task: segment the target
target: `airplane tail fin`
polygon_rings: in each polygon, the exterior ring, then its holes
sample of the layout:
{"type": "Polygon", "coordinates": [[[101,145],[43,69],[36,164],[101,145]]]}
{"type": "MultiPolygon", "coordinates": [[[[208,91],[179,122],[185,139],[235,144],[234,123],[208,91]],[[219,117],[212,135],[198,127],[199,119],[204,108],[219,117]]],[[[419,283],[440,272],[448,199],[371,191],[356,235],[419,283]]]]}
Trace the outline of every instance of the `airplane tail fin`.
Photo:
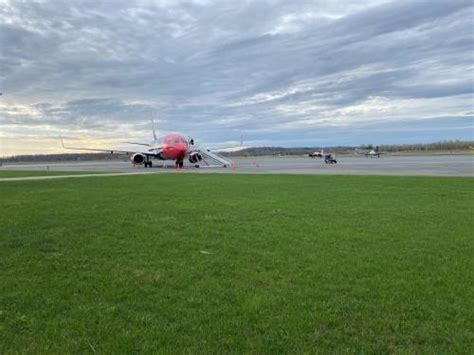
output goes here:
{"type": "Polygon", "coordinates": [[[157,141],[158,140],[156,135],[155,124],[153,119],[151,120],[152,124],[152,128],[153,136],[154,141],[157,141]]]}

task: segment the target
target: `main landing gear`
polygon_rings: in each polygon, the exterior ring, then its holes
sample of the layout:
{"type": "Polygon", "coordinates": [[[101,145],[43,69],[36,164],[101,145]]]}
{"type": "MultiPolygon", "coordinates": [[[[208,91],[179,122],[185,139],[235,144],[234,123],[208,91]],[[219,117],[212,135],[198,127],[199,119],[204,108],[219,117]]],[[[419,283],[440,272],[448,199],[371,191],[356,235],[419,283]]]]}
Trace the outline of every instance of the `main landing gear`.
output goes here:
{"type": "Polygon", "coordinates": [[[151,169],[152,165],[152,161],[148,159],[144,162],[144,166],[145,168],[150,167],[151,169]]]}
{"type": "Polygon", "coordinates": [[[183,168],[184,164],[184,163],[183,159],[179,160],[176,160],[176,161],[175,165],[177,169],[179,168],[183,168]]]}

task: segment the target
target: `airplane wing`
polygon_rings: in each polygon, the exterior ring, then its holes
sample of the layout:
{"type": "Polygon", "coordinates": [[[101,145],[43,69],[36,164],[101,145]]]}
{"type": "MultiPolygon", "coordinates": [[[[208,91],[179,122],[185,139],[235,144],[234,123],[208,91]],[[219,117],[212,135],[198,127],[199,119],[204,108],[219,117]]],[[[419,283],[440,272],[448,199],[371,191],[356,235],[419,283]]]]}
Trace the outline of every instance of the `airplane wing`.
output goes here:
{"type": "Polygon", "coordinates": [[[230,147],[212,148],[208,149],[215,152],[224,153],[228,153],[235,152],[247,149],[250,147],[240,146],[232,146],[234,147],[230,147]]]}
{"type": "MultiPolygon", "coordinates": [[[[205,151],[211,151],[217,153],[227,153],[234,152],[242,150],[249,148],[250,147],[244,146],[244,143],[243,136],[241,136],[240,143],[239,145],[220,147],[208,147],[205,149],[202,148],[197,145],[195,146],[205,151]]],[[[190,140],[193,141],[195,140],[190,140]]],[[[195,143],[190,143],[193,144],[195,143]]]]}
{"type": "Polygon", "coordinates": [[[144,146],[151,146],[151,145],[147,143],[135,142],[122,142],[125,144],[139,145],[144,146]]]}
{"type": "Polygon", "coordinates": [[[112,154],[124,154],[128,155],[131,154],[140,153],[144,155],[152,157],[156,157],[159,156],[159,151],[154,150],[153,152],[147,151],[129,151],[125,150],[107,149],[91,148],[66,146],[64,143],[62,136],[61,138],[61,142],[62,146],[64,149],[82,151],[100,152],[104,152],[112,154]]]}

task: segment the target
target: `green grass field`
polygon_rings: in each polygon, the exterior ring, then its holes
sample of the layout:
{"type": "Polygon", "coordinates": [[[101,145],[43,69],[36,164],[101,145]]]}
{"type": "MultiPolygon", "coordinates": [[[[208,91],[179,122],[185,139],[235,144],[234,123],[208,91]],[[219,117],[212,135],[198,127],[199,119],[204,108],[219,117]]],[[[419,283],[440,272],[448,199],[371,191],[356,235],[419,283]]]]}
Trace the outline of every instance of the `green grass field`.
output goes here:
{"type": "Polygon", "coordinates": [[[0,183],[0,353],[131,352],[159,350],[165,352],[236,352],[269,353],[275,352],[438,353],[450,352],[469,353],[474,352],[474,237],[474,178],[458,178],[177,174],[154,174],[150,175],[0,183]]]}

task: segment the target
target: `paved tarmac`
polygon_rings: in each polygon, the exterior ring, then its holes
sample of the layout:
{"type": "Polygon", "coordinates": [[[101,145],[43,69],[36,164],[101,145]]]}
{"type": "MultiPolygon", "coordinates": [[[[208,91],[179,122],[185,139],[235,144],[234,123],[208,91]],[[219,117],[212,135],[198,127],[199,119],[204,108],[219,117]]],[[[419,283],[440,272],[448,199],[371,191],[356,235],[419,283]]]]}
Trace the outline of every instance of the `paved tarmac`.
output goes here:
{"type": "MultiPolygon", "coordinates": [[[[474,155],[411,156],[383,156],[379,158],[371,158],[347,156],[337,156],[338,164],[325,164],[323,159],[304,157],[268,157],[246,158],[233,158],[234,166],[227,168],[195,168],[191,165],[186,165],[180,172],[217,173],[257,173],[280,174],[333,174],[356,175],[404,175],[437,176],[474,176],[474,155]]],[[[124,172],[128,173],[175,172],[174,163],[170,162],[163,167],[161,162],[155,162],[153,168],[134,167],[129,161],[92,161],[90,162],[80,162],[28,164],[3,164],[0,170],[68,171],[99,172],[106,172],[113,173],[124,172]]],[[[12,178],[4,178],[0,180],[14,179],[12,178]]]]}

